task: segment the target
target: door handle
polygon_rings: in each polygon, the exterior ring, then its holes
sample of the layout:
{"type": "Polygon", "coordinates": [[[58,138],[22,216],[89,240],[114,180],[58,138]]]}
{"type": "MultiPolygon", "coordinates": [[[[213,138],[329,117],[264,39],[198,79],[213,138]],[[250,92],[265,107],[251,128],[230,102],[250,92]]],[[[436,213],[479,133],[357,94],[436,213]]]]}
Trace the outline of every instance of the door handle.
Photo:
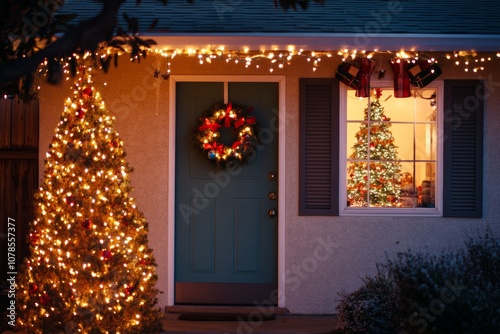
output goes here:
{"type": "Polygon", "coordinates": [[[268,210],[268,216],[271,217],[276,217],[277,215],[277,210],[274,208],[272,208],[268,210]]]}

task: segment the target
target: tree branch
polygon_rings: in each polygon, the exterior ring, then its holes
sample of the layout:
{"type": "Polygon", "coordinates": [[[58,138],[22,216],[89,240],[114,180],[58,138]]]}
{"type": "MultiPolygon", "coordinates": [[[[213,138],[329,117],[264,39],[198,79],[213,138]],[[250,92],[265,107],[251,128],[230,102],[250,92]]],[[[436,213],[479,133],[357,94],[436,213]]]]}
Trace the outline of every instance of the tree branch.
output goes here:
{"type": "Polygon", "coordinates": [[[6,82],[18,79],[37,68],[45,59],[55,59],[70,56],[75,52],[82,53],[88,51],[92,52],[96,50],[101,42],[106,42],[112,39],[118,20],[117,18],[119,9],[124,0],[106,0],[100,13],[95,17],[81,22],[75,27],[67,32],[64,36],[50,44],[30,57],[21,58],[12,61],[4,65],[0,68],[0,82],[6,82]]]}

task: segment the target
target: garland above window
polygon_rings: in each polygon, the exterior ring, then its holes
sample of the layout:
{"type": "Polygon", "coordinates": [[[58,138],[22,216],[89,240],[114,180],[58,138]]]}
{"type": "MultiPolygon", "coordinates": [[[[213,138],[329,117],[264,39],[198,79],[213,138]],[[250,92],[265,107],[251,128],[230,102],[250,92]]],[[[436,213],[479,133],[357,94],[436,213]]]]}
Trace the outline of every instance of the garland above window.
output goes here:
{"type": "Polygon", "coordinates": [[[208,159],[219,165],[224,165],[230,161],[242,164],[249,162],[255,154],[257,144],[259,143],[256,117],[251,114],[253,107],[234,106],[231,102],[224,105],[215,105],[207,114],[199,118],[200,122],[193,134],[193,140],[195,147],[207,154],[208,159]],[[233,136],[232,143],[222,143],[220,128],[226,128],[231,131],[233,136]]]}

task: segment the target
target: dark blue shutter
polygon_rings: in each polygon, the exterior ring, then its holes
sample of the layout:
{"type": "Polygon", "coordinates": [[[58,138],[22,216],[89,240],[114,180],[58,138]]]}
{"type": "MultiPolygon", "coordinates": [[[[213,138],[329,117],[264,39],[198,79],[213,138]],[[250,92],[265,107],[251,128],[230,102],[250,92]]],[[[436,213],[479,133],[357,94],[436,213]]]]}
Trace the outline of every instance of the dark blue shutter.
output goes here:
{"type": "Polygon", "coordinates": [[[319,215],[323,216],[332,215],[338,215],[339,209],[339,91],[339,81],[334,79],[320,78],[316,79],[300,79],[300,164],[299,215],[319,215]]]}
{"type": "Polygon", "coordinates": [[[483,130],[484,86],[481,80],[445,80],[444,105],[444,143],[443,216],[448,217],[482,217],[482,183],[483,143],[483,130]]]}

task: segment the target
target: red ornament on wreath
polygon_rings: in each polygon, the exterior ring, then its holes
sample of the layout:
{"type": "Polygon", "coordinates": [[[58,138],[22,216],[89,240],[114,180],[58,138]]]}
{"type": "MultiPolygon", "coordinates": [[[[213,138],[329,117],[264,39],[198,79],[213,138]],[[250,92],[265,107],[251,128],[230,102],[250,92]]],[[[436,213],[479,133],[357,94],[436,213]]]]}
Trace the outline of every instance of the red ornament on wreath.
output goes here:
{"type": "Polygon", "coordinates": [[[230,161],[233,161],[240,164],[248,162],[251,157],[255,154],[256,145],[259,144],[257,122],[256,117],[251,114],[253,107],[246,107],[234,105],[230,102],[228,104],[220,106],[216,105],[212,109],[206,116],[200,117],[200,123],[194,132],[192,137],[195,147],[206,153],[209,159],[215,163],[220,165],[224,165],[230,161]],[[234,141],[230,144],[221,142],[220,129],[226,128],[232,131],[234,141]]]}

